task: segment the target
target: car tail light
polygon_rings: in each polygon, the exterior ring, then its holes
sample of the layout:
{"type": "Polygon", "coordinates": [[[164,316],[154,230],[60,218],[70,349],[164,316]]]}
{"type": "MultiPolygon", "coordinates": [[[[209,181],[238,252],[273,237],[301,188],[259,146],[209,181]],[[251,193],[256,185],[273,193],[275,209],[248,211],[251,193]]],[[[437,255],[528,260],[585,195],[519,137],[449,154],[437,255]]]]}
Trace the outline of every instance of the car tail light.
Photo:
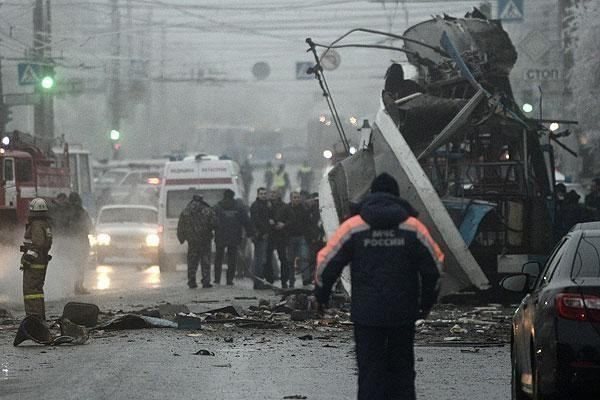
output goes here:
{"type": "Polygon", "coordinates": [[[600,297],[589,295],[583,295],[571,293],[563,293],[556,296],[556,308],[559,316],[566,319],[584,321],[588,320],[598,322],[600,322],[600,297]]]}
{"type": "Polygon", "coordinates": [[[160,178],[148,178],[147,181],[148,184],[153,185],[159,185],[160,183],[160,178]]]}

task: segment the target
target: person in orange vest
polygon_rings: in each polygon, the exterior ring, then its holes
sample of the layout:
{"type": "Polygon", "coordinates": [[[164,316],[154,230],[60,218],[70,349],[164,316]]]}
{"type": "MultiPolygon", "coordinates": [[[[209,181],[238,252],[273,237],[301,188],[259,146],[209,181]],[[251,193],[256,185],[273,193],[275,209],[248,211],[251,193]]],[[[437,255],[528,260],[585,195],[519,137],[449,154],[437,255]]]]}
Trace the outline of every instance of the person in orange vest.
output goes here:
{"type": "Polygon", "coordinates": [[[332,287],[346,265],[350,264],[352,289],[351,317],[354,324],[357,363],[359,371],[358,384],[358,399],[395,399],[412,400],[416,398],[415,389],[414,348],[415,321],[428,315],[437,298],[439,278],[444,256],[424,225],[406,209],[406,202],[399,197],[399,187],[394,178],[384,173],[375,178],[371,186],[371,192],[360,205],[359,214],[347,219],[330,238],[326,246],[319,252],[315,277],[315,298],[320,308],[328,303],[332,287]]]}
{"type": "Polygon", "coordinates": [[[48,254],[52,245],[52,232],[49,221],[48,208],[46,201],[41,198],[35,198],[30,203],[27,223],[23,246],[20,247],[24,254],[21,258],[21,268],[23,271],[23,293],[25,312],[27,316],[34,315],[45,321],[44,285],[48,263],[52,257],[48,254]]]}

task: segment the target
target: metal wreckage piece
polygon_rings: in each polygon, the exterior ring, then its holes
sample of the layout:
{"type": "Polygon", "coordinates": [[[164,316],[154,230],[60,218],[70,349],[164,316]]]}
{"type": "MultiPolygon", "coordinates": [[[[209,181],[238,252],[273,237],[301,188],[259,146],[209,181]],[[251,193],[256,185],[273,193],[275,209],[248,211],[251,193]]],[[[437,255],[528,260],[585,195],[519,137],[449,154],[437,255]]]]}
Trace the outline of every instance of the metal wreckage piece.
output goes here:
{"type": "MultiPolygon", "coordinates": [[[[409,28],[403,35],[408,61],[418,69],[418,82],[410,81],[411,93],[396,98],[385,90],[372,129],[362,129],[361,147],[357,153],[339,162],[325,176],[319,187],[323,221],[328,235],[352,212],[352,203],[358,203],[367,192],[373,178],[384,171],[392,175],[399,181],[401,195],[411,203],[446,255],[445,271],[442,281],[442,295],[469,287],[485,290],[495,284],[503,273],[520,272],[521,264],[534,255],[547,254],[553,244],[552,231],[553,207],[549,201],[553,190],[553,156],[551,145],[539,142],[545,128],[521,114],[514,101],[508,76],[517,58],[517,53],[500,23],[468,15],[464,18],[437,17],[409,28]],[[433,51],[440,44],[444,51],[433,51]]],[[[342,281],[349,291],[349,273],[345,271],[342,281]]]]}

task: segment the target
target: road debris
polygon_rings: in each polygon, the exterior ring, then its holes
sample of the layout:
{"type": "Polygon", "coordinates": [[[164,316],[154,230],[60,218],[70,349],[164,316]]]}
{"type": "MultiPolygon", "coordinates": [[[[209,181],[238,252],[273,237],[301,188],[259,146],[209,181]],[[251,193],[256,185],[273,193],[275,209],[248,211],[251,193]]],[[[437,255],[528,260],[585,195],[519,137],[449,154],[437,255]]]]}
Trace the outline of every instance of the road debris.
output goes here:
{"type": "Polygon", "coordinates": [[[211,351],[205,349],[201,349],[194,353],[193,352],[194,355],[211,356],[215,356],[215,353],[211,351]]]}
{"type": "Polygon", "coordinates": [[[48,346],[55,346],[65,344],[74,344],[72,345],[84,344],[87,340],[89,335],[86,329],[71,323],[66,319],[52,326],[60,329],[60,334],[52,333],[51,329],[38,316],[31,315],[24,318],[20,325],[13,343],[14,346],[18,346],[25,341],[30,340],[36,343],[48,346]]]}
{"type": "Polygon", "coordinates": [[[75,324],[87,327],[95,327],[98,323],[98,318],[100,311],[99,307],[94,304],[75,302],[68,302],[63,309],[62,318],[66,319],[75,324]]]}
{"type": "Polygon", "coordinates": [[[231,368],[232,366],[232,364],[231,363],[227,363],[225,364],[215,364],[211,365],[214,367],[225,368],[231,368]]]}
{"type": "Polygon", "coordinates": [[[155,328],[177,328],[177,323],[169,320],[133,314],[123,314],[102,322],[92,329],[97,330],[104,330],[108,331],[113,330],[142,329],[155,328]]]}
{"type": "Polygon", "coordinates": [[[200,317],[192,313],[186,314],[180,313],[176,315],[175,321],[177,324],[177,329],[182,330],[198,330],[202,328],[202,322],[200,317]]]}

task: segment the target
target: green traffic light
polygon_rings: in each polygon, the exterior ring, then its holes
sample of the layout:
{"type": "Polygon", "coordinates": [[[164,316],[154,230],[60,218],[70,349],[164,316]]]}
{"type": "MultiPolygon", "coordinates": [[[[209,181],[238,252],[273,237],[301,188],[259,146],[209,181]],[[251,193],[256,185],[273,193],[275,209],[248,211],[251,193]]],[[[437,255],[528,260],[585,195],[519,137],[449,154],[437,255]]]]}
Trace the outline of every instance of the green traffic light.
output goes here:
{"type": "Polygon", "coordinates": [[[117,130],[111,130],[110,133],[110,139],[114,141],[116,141],[120,139],[120,132],[117,130]]]}
{"type": "Polygon", "coordinates": [[[50,76],[46,76],[42,78],[41,83],[41,87],[44,89],[48,90],[53,88],[55,83],[55,79],[50,76]]]}

